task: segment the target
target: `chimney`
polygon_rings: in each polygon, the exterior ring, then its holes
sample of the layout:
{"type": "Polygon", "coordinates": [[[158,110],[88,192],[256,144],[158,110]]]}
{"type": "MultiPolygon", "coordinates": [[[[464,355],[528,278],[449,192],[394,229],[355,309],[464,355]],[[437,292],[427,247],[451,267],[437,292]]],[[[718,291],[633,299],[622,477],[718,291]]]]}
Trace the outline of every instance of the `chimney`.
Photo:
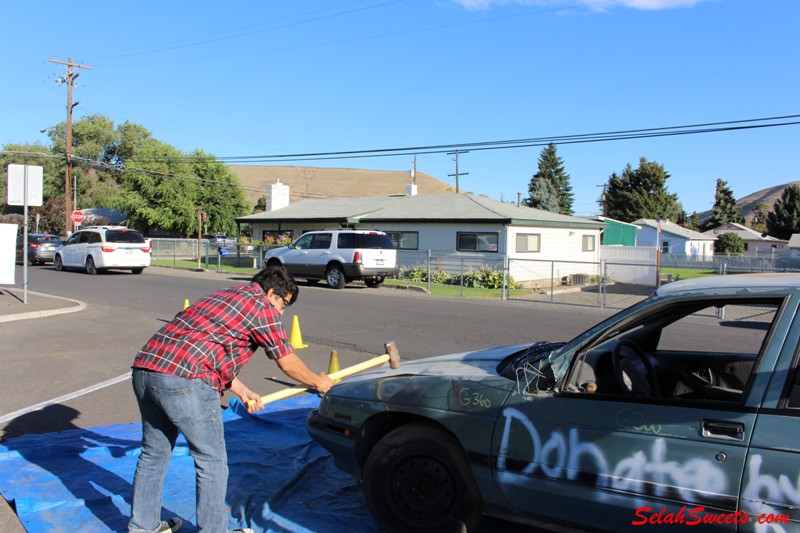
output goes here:
{"type": "Polygon", "coordinates": [[[277,210],[286,207],[290,204],[290,187],[281,183],[279,178],[276,183],[268,186],[266,192],[266,211],[269,212],[277,210]]]}
{"type": "Polygon", "coordinates": [[[406,185],[405,194],[405,196],[413,196],[417,195],[417,184],[415,183],[410,183],[406,185]]]}

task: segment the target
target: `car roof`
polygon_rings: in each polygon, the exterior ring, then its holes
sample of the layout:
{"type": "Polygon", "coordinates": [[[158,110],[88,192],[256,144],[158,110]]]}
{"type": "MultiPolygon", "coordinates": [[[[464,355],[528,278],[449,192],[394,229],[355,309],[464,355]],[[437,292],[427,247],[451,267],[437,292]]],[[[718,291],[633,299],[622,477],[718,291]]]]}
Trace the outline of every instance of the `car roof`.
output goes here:
{"type": "Polygon", "coordinates": [[[684,292],[693,292],[701,290],[728,289],[747,289],[751,290],[785,288],[800,288],[800,273],[754,273],[752,274],[742,274],[710,276],[678,281],[666,284],[656,290],[655,295],[662,296],[684,292]]]}

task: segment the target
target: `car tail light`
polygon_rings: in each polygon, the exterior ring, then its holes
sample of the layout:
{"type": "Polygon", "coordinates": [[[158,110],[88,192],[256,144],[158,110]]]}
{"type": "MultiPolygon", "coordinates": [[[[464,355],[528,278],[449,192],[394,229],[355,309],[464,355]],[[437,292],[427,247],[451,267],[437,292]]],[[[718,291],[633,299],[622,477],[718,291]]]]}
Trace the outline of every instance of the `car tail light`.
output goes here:
{"type": "Polygon", "coordinates": [[[104,252],[113,252],[117,250],[117,248],[108,246],[101,246],[101,251],[104,252]]]}
{"type": "Polygon", "coordinates": [[[353,263],[361,263],[362,261],[361,256],[361,252],[359,251],[355,251],[353,257],[353,263]]]}
{"type": "Polygon", "coordinates": [[[152,247],[144,247],[140,248],[141,251],[147,253],[152,253],[152,247]]]}
{"type": "Polygon", "coordinates": [[[31,243],[29,244],[30,248],[36,248],[40,246],[40,245],[35,243],[31,243]]]}

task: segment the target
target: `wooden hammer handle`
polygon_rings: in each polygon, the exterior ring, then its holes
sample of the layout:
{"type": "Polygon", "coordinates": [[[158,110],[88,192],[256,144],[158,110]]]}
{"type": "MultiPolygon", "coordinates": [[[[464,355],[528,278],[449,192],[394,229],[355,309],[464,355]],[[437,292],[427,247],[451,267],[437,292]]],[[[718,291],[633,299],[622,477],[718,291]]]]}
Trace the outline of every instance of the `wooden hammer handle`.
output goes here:
{"type": "MultiPolygon", "coordinates": [[[[333,380],[346,377],[359,372],[366,370],[384,363],[390,360],[390,354],[384,354],[329,374],[328,376],[333,380]]],[[[313,392],[313,389],[303,386],[295,386],[278,391],[261,397],[262,404],[266,404],[272,402],[284,399],[306,392],[313,392]]]]}

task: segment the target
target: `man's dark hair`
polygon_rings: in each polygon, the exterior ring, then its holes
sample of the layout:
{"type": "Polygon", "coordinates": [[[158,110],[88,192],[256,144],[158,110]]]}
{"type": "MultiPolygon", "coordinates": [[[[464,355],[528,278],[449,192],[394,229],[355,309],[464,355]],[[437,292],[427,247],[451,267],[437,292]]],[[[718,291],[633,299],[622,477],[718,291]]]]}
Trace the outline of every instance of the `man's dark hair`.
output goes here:
{"type": "Polygon", "coordinates": [[[285,268],[280,266],[271,266],[262,270],[253,277],[251,281],[257,283],[266,292],[271,288],[275,293],[284,298],[292,296],[290,304],[295,303],[299,296],[299,288],[293,277],[289,275],[285,268]]]}

